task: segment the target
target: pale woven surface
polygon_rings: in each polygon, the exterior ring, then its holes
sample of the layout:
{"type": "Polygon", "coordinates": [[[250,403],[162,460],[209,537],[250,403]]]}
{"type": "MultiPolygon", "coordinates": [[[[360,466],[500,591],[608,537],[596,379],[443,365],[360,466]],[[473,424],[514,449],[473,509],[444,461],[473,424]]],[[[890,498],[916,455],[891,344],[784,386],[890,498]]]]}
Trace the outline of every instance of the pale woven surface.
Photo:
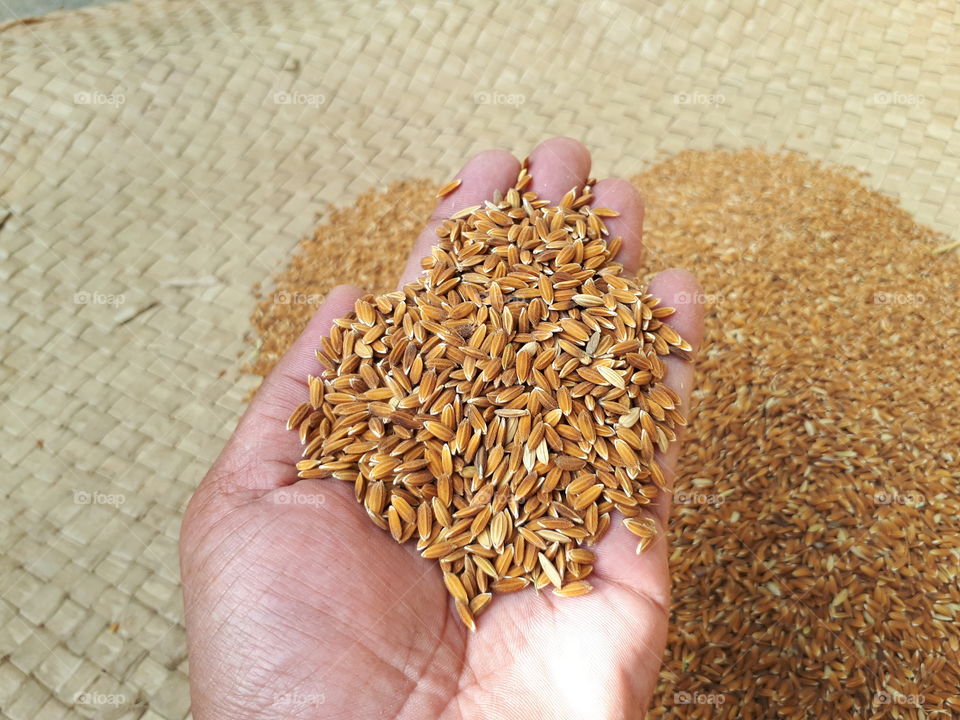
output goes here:
{"type": "Polygon", "coordinates": [[[179,719],[189,714],[176,550],[180,511],[242,410],[252,379],[241,376],[252,284],[270,276],[326,203],[403,176],[448,179],[469,152],[498,145],[522,154],[547,134],[576,135],[592,148],[598,175],[635,173],[659,155],[691,147],[788,147],[869,172],[869,183],[899,198],[921,221],[956,236],[960,218],[955,179],[960,173],[960,52],[954,42],[960,26],[953,4],[870,2],[859,9],[816,3],[691,3],[687,4],[539,3],[524,10],[487,0],[463,8],[447,3],[250,2],[136,2],[52,16],[36,24],[13,24],[0,32],[0,222],[0,305],[3,449],[0,524],[0,708],[5,717],[25,720],[76,717],[179,719]],[[277,92],[297,95],[294,103],[277,103],[277,92]]]}

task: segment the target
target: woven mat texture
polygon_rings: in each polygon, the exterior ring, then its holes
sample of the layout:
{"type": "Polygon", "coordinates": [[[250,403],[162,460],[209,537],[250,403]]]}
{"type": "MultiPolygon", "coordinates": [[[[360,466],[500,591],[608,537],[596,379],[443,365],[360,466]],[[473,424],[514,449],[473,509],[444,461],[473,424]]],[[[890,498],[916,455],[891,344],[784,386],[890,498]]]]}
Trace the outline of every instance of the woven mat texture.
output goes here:
{"type": "Polygon", "coordinates": [[[919,3],[704,2],[424,3],[207,0],[158,2],[132,1],[0,28],[0,328],[3,450],[0,465],[0,708],[4,717],[22,720],[86,717],[180,720],[189,714],[176,544],[182,507],[230,432],[255,379],[243,375],[252,284],[269,278],[328,202],[345,202],[365,188],[404,177],[449,178],[471,152],[497,145],[521,154],[552,133],[579,137],[593,150],[597,175],[633,174],[661,156],[687,148],[787,147],[864,170],[871,185],[897,197],[922,221],[955,237],[960,220],[955,180],[960,174],[960,17],[951,1],[919,3]]]}

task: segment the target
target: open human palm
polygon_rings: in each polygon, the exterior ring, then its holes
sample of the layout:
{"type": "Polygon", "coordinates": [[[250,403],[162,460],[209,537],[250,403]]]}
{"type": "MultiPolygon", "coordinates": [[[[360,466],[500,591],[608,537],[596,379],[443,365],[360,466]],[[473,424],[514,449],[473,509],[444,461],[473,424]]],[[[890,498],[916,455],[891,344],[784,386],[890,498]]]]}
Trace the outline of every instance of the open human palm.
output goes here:
{"type": "MultiPolygon", "coordinates": [[[[343,285],[333,290],[299,339],[266,380],[228,444],[190,502],[181,527],[181,563],[189,650],[193,717],[197,720],[260,718],[630,718],[643,716],[654,688],[666,638],[669,583],[664,525],[669,511],[669,496],[663,493],[653,507],[661,528],[658,540],[638,556],[635,538],[617,521],[594,549],[598,555],[589,595],[569,599],[531,590],[496,597],[471,634],[458,620],[436,561],[422,559],[412,543],[399,545],[370,521],[355,499],[352,485],[333,480],[297,479],[293,464],[301,457],[297,434],[285,430],[286,417],[307,396],[306,376],[318,369],[313,353],[334,318],[347,314],[361,291],[343,285]]],[[[479,203],[512,186],[520,166],[507,152],[489,151],[475,156],[461,171],[462,185],[441,201],[412,252],[401,281],[408,282],[419,273],[419,258],[429,252],[436,224],[457,209],[479,203]]],[[[557,137],[540,144],[530,156],[531,189],[554,203],[573,186],[583,187],[590,171],[590,154],[576,141],[557,137]]],[[[615,208],[621,216],[607,220],[610,233],[624,238],[620,259],[627,272],[636,272],[641,252],[642,204],[633,187],[621,180],[605,180],[594,185],[595,205],[615,208]]],[[[678,310],[668,321],[695,348],[700,340],[702,320],[696,281],[686,272],[671,270],[654,277],[649,291],[678,310]]],[[[693,370],[687,361],[669,356],[667,382],[688,403],[693,370]]],[[[659,460],[670,478],[680,448],[676,442],[659,460]]]]}

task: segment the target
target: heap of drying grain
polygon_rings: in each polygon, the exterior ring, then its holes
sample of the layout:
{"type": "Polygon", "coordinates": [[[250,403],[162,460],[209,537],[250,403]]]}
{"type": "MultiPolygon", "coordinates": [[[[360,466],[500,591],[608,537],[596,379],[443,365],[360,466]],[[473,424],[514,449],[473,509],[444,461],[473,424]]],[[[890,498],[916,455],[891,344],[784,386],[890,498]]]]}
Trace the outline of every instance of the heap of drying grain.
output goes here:
{"type": "MultiPolygon", "coordinates": [[[[555,207],[525,189],[531,179],[525,167],[507,195],[459,211],[437,227],[438,240],[420,278],[398,291],[359,299],[352,314],[336,321],[316,354],[325,371],[309,378],[310,397],[288,419],[306,447],[297,468],[300,478],[334,477],[352,484],[370,519],[402,543],[414,538],[423,557],[438,560],[462,621],[473,631],[476,617],[497,594],[553,584],[556,595],[573,596],[588,593],[594,553],[583,547],[602,538],[616,509],[643,549],[655,538],[656,526],[645,507],[666,484],[654,450],[665,451],[685,422],[678,409],[680,398],[662,382],[666,371],[660,356],[689,353],[691,346],[664,322],[675,310],[662,305],[614,261],[621,238],[610,237],[602,218],[617,216],[614,210],[592,207],[591,185],[569,191],[555,207]]],[[[453,191],[456,180],[438,193],[453,191]]]]}

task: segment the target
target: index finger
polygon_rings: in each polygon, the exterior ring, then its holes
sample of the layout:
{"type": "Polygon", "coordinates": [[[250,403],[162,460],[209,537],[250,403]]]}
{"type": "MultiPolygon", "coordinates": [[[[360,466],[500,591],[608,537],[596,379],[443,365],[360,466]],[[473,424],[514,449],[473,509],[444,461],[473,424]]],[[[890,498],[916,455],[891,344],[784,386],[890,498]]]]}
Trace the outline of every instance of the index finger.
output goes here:
{"type": "Polygon", "coordinates": [[[469,160],[456,177],[461,182],[455,189],[439,199],[433,213],[412,248],[399,282],[400,287],[414,280],[422,273],[421,259],[430,255],[431,247],[437,243],[436,229],[442,221],[460,210],[492,199],[496,190],[504,193],[516,183],[521,165],[511,153],[501,150],[489,150],[477,154],[469,160]]]}
{"type": "Polygon", "coordinates": [[[632,184],[625,180],[617,178],[609,178],[597,182],[593,188],[594,199],[591,204],[595,208],[608,208],[620,214],[615,217],[604,217],[603,221],[609,233],[608,238],[620,236],[622,241],[621,248],[615,259],[622,264],[627,275],[634,276],[638,271],[643,252],[642,233],[644,214],[644,205],[638,192],[632,184]]]}

